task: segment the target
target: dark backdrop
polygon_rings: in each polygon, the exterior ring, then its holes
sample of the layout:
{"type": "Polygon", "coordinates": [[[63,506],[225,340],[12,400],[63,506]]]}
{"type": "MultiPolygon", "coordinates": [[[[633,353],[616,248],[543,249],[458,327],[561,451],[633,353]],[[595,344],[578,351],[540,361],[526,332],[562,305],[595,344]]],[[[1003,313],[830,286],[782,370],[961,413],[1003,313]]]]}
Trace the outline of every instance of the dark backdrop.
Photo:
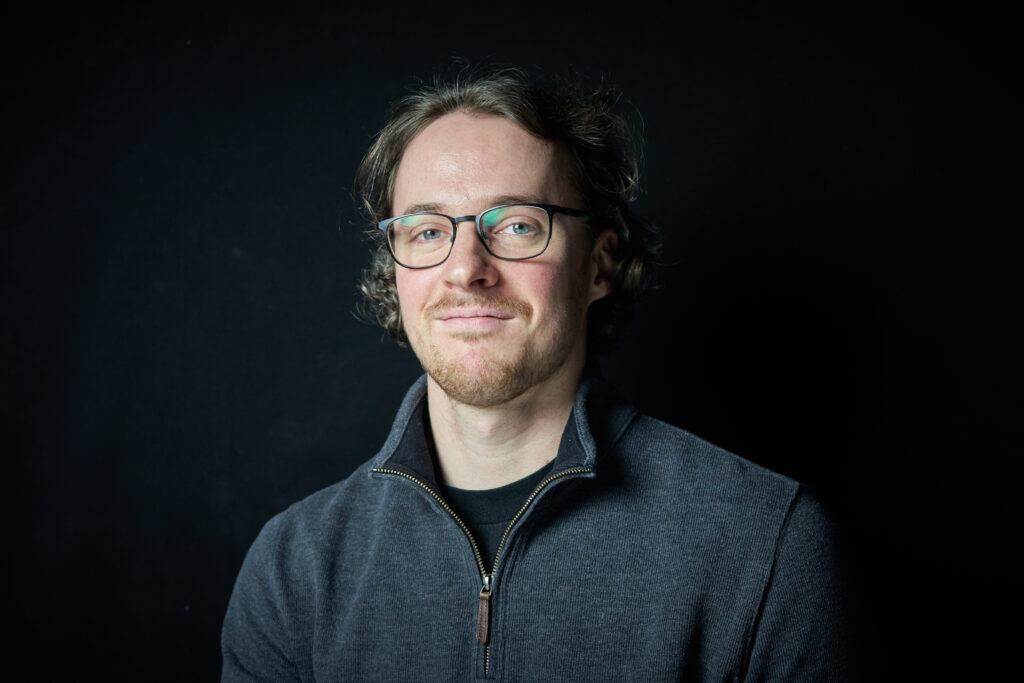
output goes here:
{"type": "Polygon", "coordinates": [[[639,209],[666,231],[660,288],[640,303],[636,323],[603,367],[623,393],[646,411],[816,487],[845,531],[877,679],[1003,669],[1019,630],[997,620],[1020,611],[1014,559],[1021,538],[1012,463],[1021,453],[1018,415],[1020,126],[1018,48],[1008,18],[982,10],[896,4],[779,10],[682,10],[637,2],[618,9],[418,4],[416,8],[293,2],[271,9],[240,2],[198,7],[116,3],[74,9],[46,2],[3,16],[2,308],[4,517],[2,668],[40,677],[211,680],[219,674],[218,630],[235,574],[262,522],[294,501],[341,478],[375,452],[417,367],[411,355],[353,316],[354,281],[368,253],[348,191],[354,171],[389,102],[407,85],[462,57],[617,83],[645,121],[647,190],[639,209]]]}

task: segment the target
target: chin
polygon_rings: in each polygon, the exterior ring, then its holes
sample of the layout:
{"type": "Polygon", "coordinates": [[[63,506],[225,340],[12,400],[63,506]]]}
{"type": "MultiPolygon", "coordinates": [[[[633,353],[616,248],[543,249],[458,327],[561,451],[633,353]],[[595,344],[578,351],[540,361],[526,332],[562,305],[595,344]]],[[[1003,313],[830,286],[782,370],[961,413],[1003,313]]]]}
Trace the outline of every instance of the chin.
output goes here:
{"type": "Polygon", "coordinates": [[[531,364],[502,358],[498,359],[488,356],[482,358],[478,356],[471,359],[463,357],[459,360],[442,360],[435,358],[423,365],[427,373],[450,398],[462,404],[480,407],[492,407],[509,402],[521,395],[535,383],[537,378],[525,369],[531,364]]]}
{"type": "Polygon", "coordinates": [[[425,371],[444,392],[450,398],[462,404],[485,408],[498,406],[512,401],[549,378],[559,369],[565,359],[542,355],[528,345],[517,357],[495,355],[482,349],[477,349],[461,354],[451,355],[451,349],[447,349],[447,354],[432,344],[426,354],[418,354],[425,371]]]}

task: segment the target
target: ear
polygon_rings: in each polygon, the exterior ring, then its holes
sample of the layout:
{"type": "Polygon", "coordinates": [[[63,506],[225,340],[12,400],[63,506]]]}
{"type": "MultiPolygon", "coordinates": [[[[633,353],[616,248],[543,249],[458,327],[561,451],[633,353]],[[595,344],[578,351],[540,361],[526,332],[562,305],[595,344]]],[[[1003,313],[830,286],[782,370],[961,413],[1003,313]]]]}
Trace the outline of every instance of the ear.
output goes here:
{"type": "Polygon", "coordinates": [[[610,294],[612,290],[612,280],[617,264],[615,258],[615,253],[618,241],[618,236],[612,228],[606,228],[594,241],[590,255],[589,264],[589,304],[610,294]]]}

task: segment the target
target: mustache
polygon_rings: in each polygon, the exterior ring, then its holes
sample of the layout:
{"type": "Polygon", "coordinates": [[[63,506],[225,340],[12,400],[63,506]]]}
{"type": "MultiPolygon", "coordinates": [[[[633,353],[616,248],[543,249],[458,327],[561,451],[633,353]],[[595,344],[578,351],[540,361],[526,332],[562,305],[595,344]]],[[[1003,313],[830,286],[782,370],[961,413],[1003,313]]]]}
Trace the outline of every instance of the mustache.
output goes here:
{"type": "Polygon", "coordinates": [[[503,295],[493,295],[489,296],[475,295],[468,296],[451,293],[446,293],[439,299],[425,308],[424,312],[428,318],[435,318],[440,314],[459,309],[474,308],[483,308],[494,309],[516,317],[529,317],[532,313],[532,306],[526,302],[503,295]]]}

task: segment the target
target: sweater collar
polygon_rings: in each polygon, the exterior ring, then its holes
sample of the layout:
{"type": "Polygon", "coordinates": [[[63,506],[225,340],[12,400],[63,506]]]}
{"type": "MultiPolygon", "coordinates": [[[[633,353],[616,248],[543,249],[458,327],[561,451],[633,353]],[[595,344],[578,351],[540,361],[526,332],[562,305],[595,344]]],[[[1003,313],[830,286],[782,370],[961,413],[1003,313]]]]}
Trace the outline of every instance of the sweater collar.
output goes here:
{"type": "MultiPolygon", "coordinates": [[[[613,445],[638,412],[624,402],[616,391],[597,374],[585,374],[577,391],[572,411],[563,432],[551,474],[578,467],[595,470],[599,452],[613,445]]],[[[431,454],[432,449],[427,440],[426,409],[426,376],[424,374],[414,383],[405,396],[384,446],[371,462],[371,469],[391,469],[405,472],[438,490],[438,482],[431,454]]]]}

